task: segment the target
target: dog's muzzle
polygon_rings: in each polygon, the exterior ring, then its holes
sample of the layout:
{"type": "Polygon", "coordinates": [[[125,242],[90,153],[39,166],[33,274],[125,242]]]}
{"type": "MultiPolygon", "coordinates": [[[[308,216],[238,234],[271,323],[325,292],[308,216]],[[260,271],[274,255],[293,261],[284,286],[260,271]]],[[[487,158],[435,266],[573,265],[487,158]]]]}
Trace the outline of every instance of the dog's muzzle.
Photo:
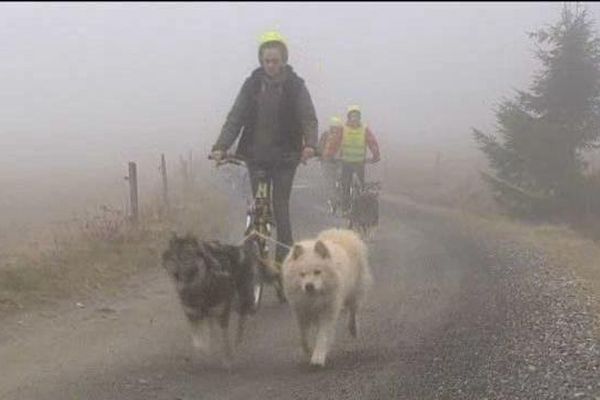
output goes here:
{"type": "Polygon", "coordinates": [[[304,288],[306,292],[311,294],[315,292],[316,290],[315,285],[311,283],[307,283],[304,287],[304,288]]]}

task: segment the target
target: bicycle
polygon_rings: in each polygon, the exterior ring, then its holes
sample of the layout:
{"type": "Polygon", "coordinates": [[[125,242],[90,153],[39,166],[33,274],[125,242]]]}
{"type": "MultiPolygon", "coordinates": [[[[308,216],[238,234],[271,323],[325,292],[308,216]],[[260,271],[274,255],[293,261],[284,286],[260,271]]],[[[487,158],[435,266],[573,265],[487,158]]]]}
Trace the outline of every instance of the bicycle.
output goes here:
{"type": "MultiPolygon", "coordinates": [[[[333,188],[327,187],[328,198],[326,202],[328,212],[330,215],[335,217],[340,216],[342,207],[342,196],[343,196],[340,171],[341,166],[340,162],[336,160],[333,167],[335,174],[335,178],[333,184],[333,188]]],[[[326,181],[326,185],[330,182],[326,181]]]]}
{"type": "Polygon", "coordinates": [[[377,228],[379,220],[379,203],[378,198],[381,185],[379,181],[361,183],[356,173],[353,173],[351,186],[349,192],[349,208],[345,215],[347,222],[348,228],[353,230],[360,234],[362,238],[369,241],[373,239],[374,231],[377,228]]]}
{"type": "MultiPolygon", "coordinates": [[[[261,269],[259,269],[258,279],[253,283],[254,288],[253,293],[254,294],[253,311],[256,312],[259,308],[263,293],[264,283],[269,283],[274,286],[278,298],[281,303],[285,302],[280,274],[274,271],[269,267],[270,259],[269,241],[271,240],[272,233],[272,229],[275,225],[273,221],[272,202],[271,198],[272,190],[271,184],[267,177],[266,172],[259,170],[256,175],[257,181],[257,189],[253,196],[253,201],[249,204],[246,214],[246,225],[244,233],[244,240],[252,240],[257,247],[257,252],[259,255],[261,269]]],[[[238,166],[245,166],[247,161],[236,157],[227,155],[217,162],[217,167],[227,164],[232,164],[238,166]]],[[[213,159],[210,155],[208,159],[213,159]]]]}
{"type": "Polygon", "coordinates": [[[342,193],[341,188],[341,182],[337,178],[334,184],[333,194],[332,198],[328,199],[327,203],[329,214],[335,217],[339,216],[339,212],[341,209],[341,197],[342,193]]]}
{"type": "Polygon", "coordinates": [[[227,186],[226,190],[232,194],[237,195],[245,195],[247,189],[249,184],[248,182],[249,180],[248,174],[245,170],[241,172],[234,166],[233,169],[226,170],[224,175],[224,179],[227,186]]]}

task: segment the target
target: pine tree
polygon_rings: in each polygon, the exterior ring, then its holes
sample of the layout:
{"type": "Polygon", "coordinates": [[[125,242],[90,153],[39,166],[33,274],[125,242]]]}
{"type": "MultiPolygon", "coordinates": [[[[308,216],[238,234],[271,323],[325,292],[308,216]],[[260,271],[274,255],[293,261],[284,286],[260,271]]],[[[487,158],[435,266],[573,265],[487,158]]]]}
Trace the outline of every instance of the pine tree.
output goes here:
{"type": "Polygon", "coordinates": [[[473,129],[474,137],[480,148],[486,155],[494,175],[484,173],[484,177],[491,186],[499,203],[514,213],[527,215],[553,213],[560,209],[580,207],[581,194],[585,189],[583,172],[585,165],[582,155],[588,150],[596,146],[600,137],[600,41],[593,30],[592,24],[584,8],[564,6],[560,20],[555,24],[530,34],[537,46],[536,56],[541,62],[541,71],[535,76],[529,91],[518,91],[513,99],[503,101],[496,111],[498,137],[473,129]]]}

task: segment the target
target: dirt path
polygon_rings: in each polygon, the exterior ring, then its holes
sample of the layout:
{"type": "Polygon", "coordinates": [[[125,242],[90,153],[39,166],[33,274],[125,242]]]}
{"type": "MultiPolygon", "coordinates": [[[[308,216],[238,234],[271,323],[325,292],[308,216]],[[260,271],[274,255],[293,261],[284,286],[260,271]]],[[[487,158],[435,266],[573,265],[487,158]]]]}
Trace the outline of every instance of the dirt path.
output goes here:
{"type": "MultiPolygon", "coordinates": [[[[299,349],[295,324],[287,307],[278,304],[269,290],[259,313],[250,323],[247,339],[231,372],[223,371],[217,363],[193,353],[185,321],[167,277],[158,267],[128,287],[118,299],[100,299],[81,308],[69,304],[52,314],[11,321],[0,329],[0,399],[186,399],[447,399],[524,399],[567,398],[600,399],[600,346],[588,334],[589,319],[558,278],[539,275],[544,269],[535,259],[515,262],[503,251],[494,252],[459,235],[452,226],[418,213],[398,212],[401,206],[384,202],[382,209],[382,228],[370,251],[376,286],[360,319],[360,338],[354,342],[339,324],[338,339],[330,356],[330,364],[324,371],[312,372],[304,366],[299,349]],[[547,279],[550,285],[540,284],[540,278],[547,279]]],[[[294,216],[299,237],[335,223],[317,211],[294,216]]],[[[523,260],[525,256],[515,253],[516,260],[523,260]]]]}

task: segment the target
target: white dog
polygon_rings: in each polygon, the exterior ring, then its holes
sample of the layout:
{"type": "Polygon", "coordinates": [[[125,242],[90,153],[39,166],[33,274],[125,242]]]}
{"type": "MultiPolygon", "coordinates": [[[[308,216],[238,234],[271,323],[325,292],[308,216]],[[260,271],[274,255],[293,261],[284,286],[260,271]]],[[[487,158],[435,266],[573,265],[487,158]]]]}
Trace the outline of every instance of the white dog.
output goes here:
{"type": "Polygon", "coordinates": [[[315,239],[302,241],[295,244],[284,262],[282,269],[284,291],[298,322],[302,347],[306,355],[310,357],[310,364],[316,366],[324,366],[327,354],[335,336],[336,323],[342,310],[347,309],[349,313],[348,328],[353,337],[357,337],[357,327],[356,314],[360,304],[372,282],[367,256],[367,247],[354,231],[343,229],[331,229],[323,232],[315,239]]]}

